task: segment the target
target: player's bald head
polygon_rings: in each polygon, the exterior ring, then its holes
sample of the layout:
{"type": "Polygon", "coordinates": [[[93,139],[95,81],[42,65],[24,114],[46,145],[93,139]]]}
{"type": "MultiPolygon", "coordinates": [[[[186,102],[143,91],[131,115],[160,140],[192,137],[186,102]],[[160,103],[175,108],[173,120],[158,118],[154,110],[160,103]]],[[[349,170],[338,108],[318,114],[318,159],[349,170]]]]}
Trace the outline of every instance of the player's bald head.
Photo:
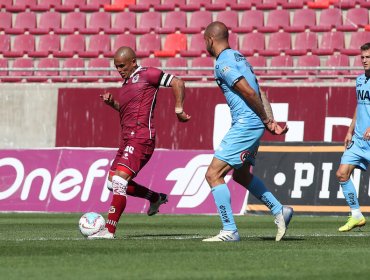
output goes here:
{"type": "Polygon", "coordinates": [[[214,40],[221,41],[228,41],[228,39],[229,35],[227,26],[223,23],[218,21],[215,21],[208,25],[205,31],[205,33],[204,35],[214,39],[214,40]]]}
{"type": "Polygon", "coordinates": [[[136,54],[135,54],[134,50],[129,47],[123,46],[118,49],[115,54],[114,59],[134,59],[136,58],[136,54]]]}

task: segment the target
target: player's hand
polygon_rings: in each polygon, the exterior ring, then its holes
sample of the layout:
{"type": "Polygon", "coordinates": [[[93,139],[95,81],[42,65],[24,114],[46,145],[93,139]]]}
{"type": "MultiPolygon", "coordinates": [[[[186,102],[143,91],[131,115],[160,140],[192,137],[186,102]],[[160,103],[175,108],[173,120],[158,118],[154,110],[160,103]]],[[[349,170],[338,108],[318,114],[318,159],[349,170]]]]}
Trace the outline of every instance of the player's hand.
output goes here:
{"type": "Polygon", "coordinates": [[[350,145],[352,142],[352,135],[351,133],[347,133],[344,140],[344,146],[346,150],[350,145]]]}
{"type": "Polygon", "coordinates": [[[106,104],[111,105],[112,105],[114,101],[113,102],[113,97],[111,93],[108,92],[100,95],[101,98],[106,104]]]}
{"type": "Polygon", "coordinates": [[[370,127],[368,127],[365,131],[364,136],[363,134],[363,139],[368,140],[370,140],[370,127]]]}
{"type": "Polygon", "coordinates": [[[276,135],[282,135],[287,133],[289,128],[288,127],[286,124],[284,127],[282,127],[274,120],[268,120],[270,121],[266,123],[264,122],[266,128],[271,134],[276,135]]]}
{"type": "Polygon", "coordinates": [[[187,114],[183,111],[183,112],[176,114],[179,121],[182,122],[186,122],[190,120],[191,116],[187,114]]]}

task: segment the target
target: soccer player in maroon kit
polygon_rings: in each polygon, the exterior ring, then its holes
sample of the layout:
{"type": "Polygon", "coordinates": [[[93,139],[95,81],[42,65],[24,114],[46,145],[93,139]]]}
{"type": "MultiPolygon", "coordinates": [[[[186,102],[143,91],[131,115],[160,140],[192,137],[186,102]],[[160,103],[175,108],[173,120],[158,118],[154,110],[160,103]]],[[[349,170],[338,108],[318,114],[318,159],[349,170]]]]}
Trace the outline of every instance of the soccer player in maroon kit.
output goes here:
{"type": "Polygon", "coordinates": [[[150,67],[142,67],[137,64],[136,55],[134,51],[128,47],[121,47],[116,52],[114,58],[114,63],[119,73],[124,80],[122,87],[114,100],[111,93],[106,93],[100,96],[104,102],[119,111],[121,128],[121,141],[119,149],[113,162],[111,168],[109,175],[108,188],[113,190],[113,197],[111,203],[105,228],[99,232],[88,237],[91,239],[110,239],[114,238],[117,224],[126,206],[126,195],[130,195],[147,199],[151,202],[147,214],[151,216],[157,213],[160,205],[167,202],[167,194],[158,193],[138,184],[132,180],[150,159],[155,147],[155,129],[153,125],[153,113],[155,105],[156,95],[160,86],[172,87],[175,99],[175,112],[179,121],[186,122],[191,118],[183,110],[184,93],[185,87],[182,80],[170,74],[165,73],[159,69],[150,67]]]}

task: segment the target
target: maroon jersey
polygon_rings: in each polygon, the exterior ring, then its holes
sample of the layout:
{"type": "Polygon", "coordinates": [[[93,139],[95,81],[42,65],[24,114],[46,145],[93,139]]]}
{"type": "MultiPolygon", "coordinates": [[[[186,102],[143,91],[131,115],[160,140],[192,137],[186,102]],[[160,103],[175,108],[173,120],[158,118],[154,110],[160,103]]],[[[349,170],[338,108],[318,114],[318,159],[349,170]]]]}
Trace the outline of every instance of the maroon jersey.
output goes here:
{"type": "Polygon", "coordinates": [[[115,98],[119,103],[120,107],[119,111],[122,137],[123,139],[134,138],[142,138],[153,139],[155,136],[155,129],[153,123],[153,113],[155,105],[156,95],[160,86],[169,86],[173,76],[165,73],[159,69],[150,67],[142,67],[140,66],[123,84],[118,94],[115,98]]]}

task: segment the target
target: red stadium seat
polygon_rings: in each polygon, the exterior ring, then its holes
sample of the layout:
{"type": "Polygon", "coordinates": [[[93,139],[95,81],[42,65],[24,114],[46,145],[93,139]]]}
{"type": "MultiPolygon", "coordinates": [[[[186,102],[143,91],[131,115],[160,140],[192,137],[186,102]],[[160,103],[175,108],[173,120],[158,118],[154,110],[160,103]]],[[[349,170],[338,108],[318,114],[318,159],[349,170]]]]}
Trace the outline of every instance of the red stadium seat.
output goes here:
{"type": "Polygon", "coordinates": [[[36,0],[13,0],[13,1],[12,5],[10,5],[6,6],[6,10],[12,12],[25,12],[27,8],[29,8],[35,5],[36,4],[36,0]]]}
{"type": "MultiPolygon", "coordinates": [[[[170,57],[166,62],[166,68],[186,68],[187,66],[187,59],[182,57],[170,57]]],[[[179,69],[173,69],[171,70],[165,70],[166,73],[168,73],[172,74],[176,76],[185,76],[187,73],[186,69],[181,70],[179,69]]]]}
{"type": "Polygon", "coordinates": [[[24,31],[28,31],[36,27],[36,14],[33,12],[21,12],[17,14],[16,15],[16,16],[14,24],[11,28],[6,29],[5,32],[9,34],[22,34],[26,32],[24,31]]]}
{"type": "Polygon", "coordinates": [[[187,2],[185,5],[181,6],[180,7],[181,10],[188,11],[197,11],[201,9],[201,7],[207,8],[205,7],[211,3],[211,0],[187,0],[187,2]]]}
{"type": "MultiPolygon", "coordinates": [[[[336,55],[329,56],[326,61],[325,64],[326,67],[348,67],[350,66],[349,62],[349,58],[347,55],[339,54],[334,54],[336,55]]],[[[333,70],[324,70],[319,74],[326,75],[332,75],[334,79],[335,77],[336,79],[339,75],[348,74],[350,70],[337,69],[333,70]]]]}
{"type": "Polygon", "coordinates": [[[35,50],[35,39],[33,35],[29,34],[22,34],[15,37],[14,40],[13,44],[10,50],[11,51],[5,52],[3,53],[4,57],[21,57],[26,54],[35,50]]]}
{"type": "Polygon", "coordinates": [[[273,10],[268,13],[267,23],[263,27],[259,27],[258,30],[260,32],[276,32],[280,29],[284,29],[290,26],[290,16],[288,10],[273,10]]]}
{"type": "Polygon", "coordinates": [[[315,26],[311,27],[311,30],[317,32],[322,32],[329,31],[333,28],[335,28],[342,25],[342,14],[340,9],[336,8],[328,8],[330,9],[325,9],[321,11],[321,13],[319,17],[319,23],[315,26]]]}
{"type": "Polygon", "coordinates": [[[143,66],[144,67],[151,67],[160,68],[162,67],[160,59],[155,57],[153,58],[149,58],[148,57],[140,59],[139,65],[143,66]]]}
{"type": "Polygon", "coordinates": [[[58,4],[55,8],[56,11],[65,12],[72,12],[79,8],[79,7],[84,5],[86,4],[86,0],[63,0],[63,4],[59,5],[58,4]]]}
{"type": "Polygon", "coordinates": [[[314,26],[316,26],[316,14],[314,10],[310,9],[297,9],[299,10],[295,10],[293,16],[293,20],[291,26],[285,27],[284,30],[290,32],[303,32],[304,30],[309,29],[314,26]]]}
{"type": "Polygon", "coordinates": [[[139,45],[138,43],[137,48],[136,55],[139,57],[149,57],[149,55],[154,53],[154,51],[162,49],[161,48],[161,39],[159,35],[150,33],[149,34],[145,34],[141,36],[139,40],[139,45]]]}
{"type": "MultiPolygon", "coordinates": [[[[291,56],[276,56],[271,58],[270,68],[273,67],[293,67],[293,60],[291,56]]],[[[268,76],[280,76],[291,75],[293,72],[293,70],[285,69],[277,70],[269,70],[267,73],[268,76]]]]}
{"type": "Polygon", "coordinates": [[[161,1],[159,0],[136,0],[136,4],[135,5],[131,5],[129,6],[129,10],[135,12],[147,12],[151,9],[149,8],[153,8],[156,6],[160,5],[161,1]]]}
{"type": "Polygon", "coordinates": [[[42,12],[50,11],[51,9],[61,5],[62,1],[63,0],[38,0],[36,4],[30,5],[30,9],[33,11],[42,12]]]}
{"type": "Polygon", "coordinates": [[[124,32],[136,29],[136,14],[132,12],[121,12],[114,15],[113,14],[114,18],[111,28],[105,30],[105,33],[110,34],[123,34],[124,32]]]}
{"type": "Polygon", "coordinates": [[[114,4],[105,4],[104,6],[104,10],[108,12],[120,12],[124,11],[126,7],[128,7],[131,5],[135,5],[136,1],[137,0],[114,0],[113,3],[114,4]]]}
{"type": "Polygon", "coordinates": [[[38,44],[35,51],[31,52],[29,52],[29,56],[32,57],[46,57],[59,51],[60,51],[60,39],[59,35],[53,34],[45,34],[47,35],[40,36],[38,44]]]}
{"type": "Polygon", "coordinates": [[[29,69],[18,71],[9,71],[9,77],[7,78],[2,79],[2,81],[7,82],[18,82],[22,81],[23,77],[31,77],[35,74],[34,73],[32,69],[34,67],[33,62],[33,60],[28,58],[16,58],[13,63],[13,65],[9,68],[11,69],[24,68],[32,68],[28,70],[29,69]]]}
{"type": "Polygon", "coordinates": [[[161,4],[153,6],[156,11],[162,11],[160,12],[167,11],[175,11],[176,8],[180,8],[180,7],[185,5],[186,1],[187,0],[162,0],[161,3],[161,4]]]}
{"type": "Polygon", "coordinates": [[[189,47],[187,50],[184,50],[180,51],[180,55],[183,57],[196,57],[206,53],[204,38],[204,35],[201,33],[197,33],[191,35],[189,47]]]}
{"type": "Polygon", "coordinates": [[[354,8],[348,10],[346,16],[345,16],[343,25],[337,27],[337,30],[342,31],[358,31],[359,28],[364,28],[368,23],[369,25],[369,19],[368,10],[365,8],[354,8]]]}
{"type": "Polygon", "coordinates": [[[370,42],[370,32],[363,31],[359,31],[357,32],[352,32],[351,35],[349,46],[348,48],[343,48],[341,51],[342,54],[351,55],[360,55],[361,51],[360,52],[360,47],[364,44],[370,42]]]}
{"type": "Polygon", "coordinates": [[[232,3],[231,6],[231,10],[236,10],[243,11],[250,10],[252,6],[252,1],[248,0],[238,0],[237,3],[232,3]]]}
{"type": "Polygon", "coordinates": [[[61,14],[57,12],[51,12],[47,11],[43,13],[41,13],[39,23],[37,27],[38,28],[34,28],[30,29],[30,33],[33,34],[48,34],[49,32],[57,30],[61,28],[61,14]]]}
{"type": "Polygon", "coordinates": [[[84,75],[84,71],[80,70],[74,70],[72,69],[74,68],[85,68],[84,61],[82,58],[68,58],[64,61],[63,68],[64,69],[68,69],[68,68],[73,70],[64,70],[60,71],[61,81],[64,81],[62,82],[72,81],[74,76],[82,76],[84,75]],[[67,76],[71,76],[73,78],[67,78],[67,76]]]}
{"type": "Polygon", "coordinates": [[[310,32],[303,32],[296,34],[294,47],[290,50],[286,50],[286,54],[291,55],[305,55],[309,52],[312,52],[312,50],[316,50],[318,47],[318,37],[316,33],[310,32]]]}
{"type": "Polygon", "coordinates": [[[35,82],[44,82],[48,81],[48,78],[44,76],[51,76],[55,77],[50,79],[52,80],[54,79],[58,80],[59,78],[59,71],[57,70],[47,70],[45,69],[51,68],[59,68],[59,59],[53,58],[43,58],[39,60],[38,65],[37,64],[38,71],[35,71],[35,73],[34,77],[28,79],[28,81],[35,82]],[[41,70],[39,69],[44,69],[44,70],[39,71],[41,70]]]}
{"type": "MultiPolygon", "coordinates": [[[[238,38],[237,34],[233,33],[229,33],[229,44],[232,49],[239,49],[238,38]]],[[[205,45],[204,43],[204,47],[205,49],[205,45]]]]}
{"type": "Polygon", "coordinates": [[[86,27],[86,13],[80,12],[70,12],[72,13],[67,13],[65,16],[64,21],[62,24],[62,28],[57,29],[56,28],[55,33],[60,34],[72,34],[76,31],[87,28],[86,27]]]}
{"type": "Polygon", "coordinates": [[[130,29],[130,32],[134,34],[146,34],[150,32],[151,31],[155,31],[156,28],[160,28],[161,26],[161,13],[159,12],[146,12],[142,13],[138,23],[137,28],[130,29]]]}
{"type": "Polygon", "coordinates": [[[207,76],[213,77],[214,75],[213,76],[214,59],[210,57],[197,57],[193,59],[192,58],[191,64],[192,64],[190,69],[188,72],[189,77],[186,78],[188,79],[198,79],[202,77],[207,76]],[[209,67],[213,69],[207,70],[202,70],[194,69],[198,67],[209,67]]]}
{"type": "Polygon", "coordinates": [[[361,56],[355,56],[352,67],[360,67],[360,69],[355,69],[350,71],[350,74],[355,75],[360,75],[364,73],[364,70],[361,59],[361,56]]]}
{"type": "MultiPolygon", "coordinates": [[[[78,78],[78,81],[83,82],[97,82],[100,80],[98,79],[103,79],[105,81],[110,81],[113,79],[110,77],[110,73],[109,69],[105,70],[86,70],[85,72],[85,76],[81,78],[78,78]]],[[[110,60],[106,58],[93,58],[89,60],[88,64],[88,68],[109,68],[111,67],[110,60]]]]}
{"type": "Polygon", "coordinates": [[[308,0],[288,0],[283,2],[282,1],[282,5],[283,9],[302,9],[307,1],[308,0]]]}
{"type": "Polygon", "coordinates": [[[136,39],[135,35],[131,34],[119,34],[121,35],[117,35],[114,41],[112,52],[111,54],[106,54],[106,56],[111,57],[113,57],[115,51],[119,48],[123,46],[126,46],[132,48],[135,52],[136,50],[136,39]]]}
{"type": "Polygon", "coordinates": [[[8,52],[10,49],[10,35],[4,34],[0,34],[0,53],[3,54],[4,52],[8,52]]]}
{"type": "Polygon", "coordinates": [[[248,56],[253,56],[255,53],[259,53],[260,51],[265,49],[265,38],[264,34],[260,33],[249,33],[245,34],[241,42],[239,50],[243,55],[248,56]]]}
{"type": "Polygon", "coordinates": [[[350,9],[355,7],[356,5],[357,0],[341,0],[339,1],[335,1],[334,0],[333,5],[336,7],[340,9],[350,9]]]}
{"type": "Polygon", "coordinates": [[[154,51],[154,55],[157,57],[172,57],[174,56],[182,50],[186,50],[187,46],[187,36],[184,34],[178,33],[174,33],[168,35],[165,40],[163,49],[162,50],[154,51]]]}
{"type": "Polygon", "coordinates": [[[85,52],[85,36],[81,34],[71,34],[73,35],[68,35],[64,38],[64,42],[61,51],[53,53],[55,57],[71,57],[74,55],[78,55],[85,52]]]}
{"type": "Polygon", "coordinates": [[[261,54],[259,55],[272,56],[280,55],[281,53],[291,49],[291,37],[290,33],[282,32],[276,32],[278,33],[274,33],[270,34],[269,40],[266,49],[259,52],[261,54]]]}
{"type": "Polygon", "coordinates": [[[11,29],[12,25],[12,14],[9,12],[0,12],[0,31],[3,31],[11,29]]]}
{"type": "Polygon", "coordinates": [[[163,34],[175,33],[176,31],[180,31],[180,32],[186,28],[187,20],[186,12],[182,11],[171,11],[165,14],[165,16],[164,23],[163,21],[162,27],[157,29],[156,33],[163,34]]]}
{"type": "Polygon", "coordinates": [[[0,8],[8,9],[6,8],[13,5],[13,0],[0,0],[0,8]]]}
{"type": "Polygon", "coordinates": [[[263,0],[259,2],[261,3],[256,3],[256,9],[261,10],[273,10],[277,9],[278,5],[280,1],[281,0],[263,0]]]}
{"type": "MultiPolygon", "coordinates": [[[[315,55],[309,55],[305,56],[302,56],[298,57],[296,66],[301,68],[306,67],[320,67],[320,60],[319,56],[315,55]]],[[[312,69],[298,69],[294,71],[294,75],[307,76],[315,76],[318,74],[318,70],[312,69]]]]}
{"type": "Polygon", "coordinates": [[[334,53],[336,51],[342,51],[344,48],[344,41],[345,43],[344,37],[344,33],[342,32],[325,32],[327,33],[323,33],[318,49],[312,51],[313,54],[322,55],[330,55],[334,53]]]}
{"type": "MultiPolygon", "coordinates": [[[[1,58],[0,61],[0,68],[8,68],[8,60],[6,59],[1,58]]],[[[8,75],[8,71],[4,70],[1,70],[0,73],[0,81],[4,81],[3,80],[2,76],[4,76],[5,79],[8,75]]],[[[1,41],[0,43],[1,45],[1,41]]]]}
{"type": "Polygon", "coordinates": [[[110,36],[106,34],[95,34],[97,35],[93,35],[90,37],[88,47],[86,51],[79,54],[80,57],[90,58],[94,58],[100,56],[98,55],[103,55],[107,53],[107,54],[111,52],[111,45],[110,36]]]}
{"type": "Polygon", "coordinates": [[[181,31],[184,33],[199,33],[203,30],[213,21],[212,18],[212,13],[209,11],[196,11],[192,13],[191,12],[189,24],[186,28],[181,31]]]}
{"type": "Polygon", "coordinates": [[[109,0],[87,0],[87,3],[79,6],[80,11],[87,12],[97,12],[101,9],[100,8],[104,7],[104,5],[108,5],[112,2],[109,0]]]}
{"type": "Polygon", "coordinates": [[[213,0],[211,4],[206,4],[206,10],[213,11],[224,11],[228,8],[226,7],[230,7],[230,8],[237,3],[237,0],[213,0]]]}
{"type": "Polygon", "coordinates": [[[238,14],[236,11],[228,10],[226,11],[222,11],[218,12],[216,19],[216,20],[224,23],[228,28],[229,29],[233,30],[238,27],[238,14]]]}
{"type": "Polygon", "coordinates": [[[233,32],[240,33],[248,33],[254,30],[258,30],[264,26],[264,15],[263,11],[257,10],[248,10],[244,12],[243,12],[240,24],[237,28],[232,29],[233,32]]]}
{"type": "Polygon", "coordinates": [[[266,71],[267,70],[260,70],[255,68],[258,67],[266,67],[266,58],[261,56],[250,56],[252,57],[247,57],[247,61],[252,65],[254,73],[258,76],[259,75],[265,75],[266,71]]]}
{"type": "Polygon", "coordinates": [[[370,2],[367,0],[358,0],[358,2],[359,2],[361,7],[369,9],[370,7],[370,2]]]}
{"type": "Polygon", "coordinates": [[[80,29],[80,33],[85,34],[98,34],[99,32],[109,30],[111,27],[111,17],[110,13],[104,12],[96,12],[90,14],[90,18],[88,22],[87,27],[85,28],[80,29]]]}

